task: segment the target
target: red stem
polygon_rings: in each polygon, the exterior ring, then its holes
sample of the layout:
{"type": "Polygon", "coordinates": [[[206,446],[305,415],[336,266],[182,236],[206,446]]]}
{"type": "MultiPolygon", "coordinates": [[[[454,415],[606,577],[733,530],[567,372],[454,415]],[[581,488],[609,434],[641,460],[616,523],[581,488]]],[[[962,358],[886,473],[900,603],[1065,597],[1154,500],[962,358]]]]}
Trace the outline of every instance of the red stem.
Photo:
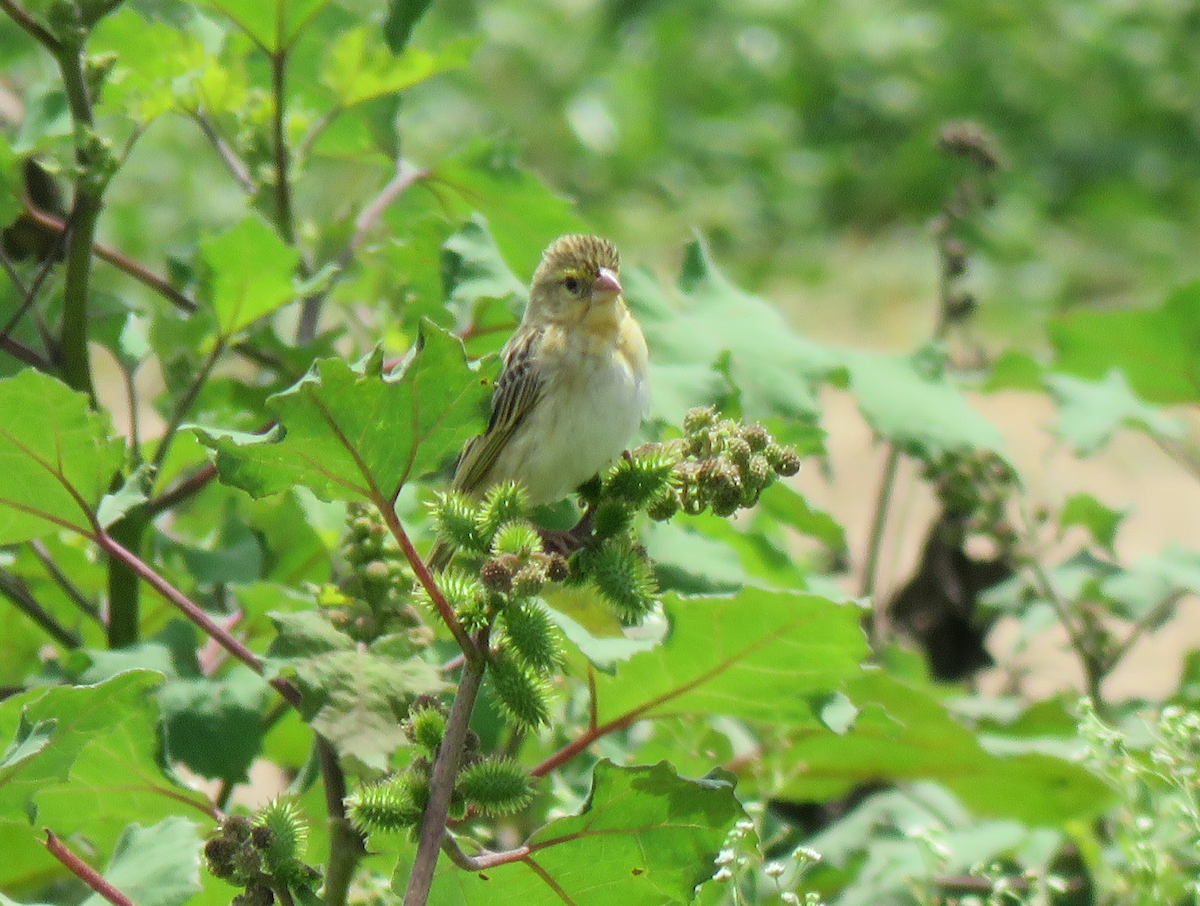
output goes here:
{"type": "Polygon", "coordinates": [[[134,906],[133,901],[116,889],[93,868],[69,850],[65,846],[52,831],[46,829],[47,838],[44,844],[52,855],[62,863],[66,868],[103,898],[115,906],[134,906]]]}

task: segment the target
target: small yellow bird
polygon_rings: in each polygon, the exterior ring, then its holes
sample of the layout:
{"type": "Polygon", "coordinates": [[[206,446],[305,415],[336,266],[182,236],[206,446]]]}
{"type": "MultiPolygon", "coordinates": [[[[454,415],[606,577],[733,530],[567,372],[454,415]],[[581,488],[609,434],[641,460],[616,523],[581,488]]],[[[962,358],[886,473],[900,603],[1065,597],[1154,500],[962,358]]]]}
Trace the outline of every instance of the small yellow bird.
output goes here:
{"type": "MultiPolygon", "coordinates": [[[[492,486],[511,479],[525,486],[531,507],[556,502],[572,492],[619,456],[649,410],[648,352],[643,332],[623,301],[617,249],[610,241],[593,236],[574,234],[560,237],[546,249],[532,279],[529,302],[520,325],[501,352],[502,367],[493,392],[491,416],[486,431],[468,442],[460,456],[453,482],[454,490],[476,498],[492,486]]],[[[430,557],[430,566],[440,570],[450,558],[450,549],[439,542],[430,557]]]]}

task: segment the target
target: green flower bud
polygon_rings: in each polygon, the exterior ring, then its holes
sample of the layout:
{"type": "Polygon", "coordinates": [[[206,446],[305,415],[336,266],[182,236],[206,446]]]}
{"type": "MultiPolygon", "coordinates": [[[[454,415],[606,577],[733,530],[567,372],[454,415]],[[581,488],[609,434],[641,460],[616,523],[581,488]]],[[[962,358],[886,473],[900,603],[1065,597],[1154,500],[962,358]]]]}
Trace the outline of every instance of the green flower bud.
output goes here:
{"type": "Polygon", "coordinates": [[[764,427],[758,424],[751,424],[743,427],[740,432],[740,436],[749,446],[752,452],[756,453],[762,452],[771,441],[771,436],[764,427]]]}
{"type": "Polygon", "coordinates": [[[532,598],[540,593],[545,583],[545,566],[535,561],[525,565],[514,574],[512,583],[511,594],[516,599],[532,598]]]}
{"type": "Polygon", "coordinates": [[[690,435],[696,434],[709,428],[716,421],[716,410],[711,407],[697,407],[691,409],[685,414],[683,424],[685,432],[690,435]]]}
{"type": "Polygon", "coordinates": [[[446,715],[439,704],[437,707],[424,707],[411,709],[404,725],[405,735],[430,755],[435,754],[440,746],[445,733],[446,715]]]}
{"type": "Polygon", "coordinates": [[[674,516],[680,509],[678,494],[672,488],[656,495],[647,508],[647,514],[653,521],[665,521],[674,516]]]}
{"type": "Polygon", "coordinates": [[[749,463],[752,452],[749,443],[739,436],[734,436],[726,445],[724,451],[725,457],[734,464],[744,473],[749,463]]]}

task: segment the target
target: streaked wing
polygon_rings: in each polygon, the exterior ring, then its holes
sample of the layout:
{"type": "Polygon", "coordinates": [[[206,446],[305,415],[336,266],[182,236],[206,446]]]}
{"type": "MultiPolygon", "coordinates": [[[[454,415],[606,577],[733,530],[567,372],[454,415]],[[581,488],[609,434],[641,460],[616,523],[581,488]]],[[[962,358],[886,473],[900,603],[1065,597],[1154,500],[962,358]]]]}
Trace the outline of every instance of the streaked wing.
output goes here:
{"type": "Polygon", "coordinates": [[[502,368],[493,393],[491,417],[485,433],[472,439],[464,448],[455,473],[454,488],[469,495],[480,489],[487,480],[490,472],[501,452],[519,427],[542,398],[544,388],[533,367],[534,352],[542,337],[540,331],[526,331],[516,335],[504,351],[502,368]]]}

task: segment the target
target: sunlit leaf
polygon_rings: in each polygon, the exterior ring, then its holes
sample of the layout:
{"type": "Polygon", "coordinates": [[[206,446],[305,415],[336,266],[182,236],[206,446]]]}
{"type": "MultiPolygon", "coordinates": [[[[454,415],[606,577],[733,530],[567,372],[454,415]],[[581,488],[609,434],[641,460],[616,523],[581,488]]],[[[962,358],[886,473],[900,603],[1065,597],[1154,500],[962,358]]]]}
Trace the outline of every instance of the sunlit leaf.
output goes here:
{"type": "Polygon", "coordinates": [[[90,411],[87,396],[74,392],[53,378],[30,369],[0,381],[0,410],[5,416],[0,428],[0,545],[22,541],[67,528],[86,534],[92,531],[91,518],[123,459],[123,441],[111,437],[107,416],[90,411]]]}
{"type": "Polygon", "coordinates": [[[203,239],[200,244],[201,257],[213,273],[212,299],[223,337],[230,337],[260,318],[274,311],[294,298],[295,292],[292,281],[300,257],[298,251],[284,243],[266,223],[254,216],[249,216],[219,236],[203,239]]]}
{"type": "Polygon", "coordinates": [[[1095,542],[1111,552],[1117,530],[1127,511],[1114,510],[1103,504],[1090,494],[1081,493],[1073,495],[1065,502],[1059,517],[1059,526],[1064,529],[1073,525],[1085,528],[1092,536],[1095,542]]]}
{"type": "Polygon", "coordinates": [[[289,390],[268,399],[268,407],[277,417],[281,426],[263,437],[195,428],[202,441],[217,452],[217,465],[223,480],[260,497],[303,484],[324,500],[364,498],[392,500],[406,481],[438,465],[481,428],[491,384],[467,364],[460,341],[432,325],[427,325],[422,341],[398,378],[383,378],[380,352],[354,368],[337,359],[320,360],[306,377],[289,390]]]}
{"type": "MultiPolygon", "coordinates": [[[[444,861],[435,879],[431,902],[446,906],[471,906],[483,902],[500,906],[610,906],[617,898],[623,906],[662,906],[691,903],[696,885],[713,874],[713,863],[727,832],[744,813],[724,772],[711,779],[693,780],[681,779],[666,761],[653,766],[620,767],[604,759],[595,765],[591,792],[580,814],[551,821],[527,839],[528,855],[518,861],[481,872],[465,872],[444,861]]],[[[403,858],[393,879],[397,891],[405,888],[410,867],[403,858]]]]}
{"type": "Polygon", "coordinates": [[[331,46],[322,73],[322,81],[333,93],[340,107],[348,108],[373,98],[394,94],[416,85],[437,74],[465,66],[479,42],[473,39],[460,39],[433,52],[411,47],[396,57],[378,38],[377,30],[365,27],[343,32],[331,46]]]}
{"type": "Polygon", "coordinates": [[[598,724],[628,724],[634,720],[679,713],[717,714],[812,726],[824,703],[851,677],[856,676],[868,649],[860,626],[861,610],[853,604],[841,604],[815,595],[747,588],[734,595],[687,598],[669,594],[663,604],[671,628],[661,645],[617,665],[614,674],[595,675],[595,713],[598,724]]]}
{"type": "Polygon", "coordinates": [[[259,46],[271,54],[286,49],[330,0],[205,0],[208,4],[224,13],[259,46]]]}

